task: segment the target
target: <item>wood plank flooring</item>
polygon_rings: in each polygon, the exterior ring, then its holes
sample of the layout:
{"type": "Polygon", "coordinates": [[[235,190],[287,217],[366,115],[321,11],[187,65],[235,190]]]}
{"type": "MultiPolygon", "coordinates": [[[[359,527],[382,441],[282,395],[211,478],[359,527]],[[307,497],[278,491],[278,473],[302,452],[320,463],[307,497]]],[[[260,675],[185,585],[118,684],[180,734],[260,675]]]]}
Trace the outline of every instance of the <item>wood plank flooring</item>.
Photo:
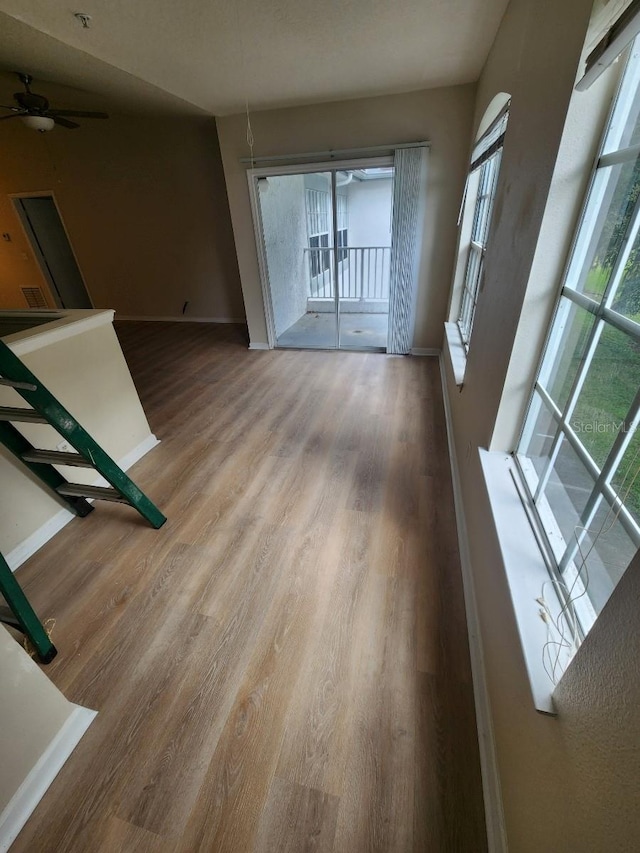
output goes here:
{"type": "Polygon", "coordinates": [[[45,671],[69,699],[100,713],[18,838],[12,851],[276,853],[408,853],[412,851],[482,853],[486,846],[469,658],[437,360],[358,353],[284,351],[248,352],[242,327],[160,323],[121,323],[117,330],[152,428],[163,443],[131,469],[133,477],[169,517],[161,531],[152,530],[128,507],[102,503],[87,519],[75,520],[19,570],[18,576],[42,617],[56,619],[53,638],[60,654],[45,671]]]}

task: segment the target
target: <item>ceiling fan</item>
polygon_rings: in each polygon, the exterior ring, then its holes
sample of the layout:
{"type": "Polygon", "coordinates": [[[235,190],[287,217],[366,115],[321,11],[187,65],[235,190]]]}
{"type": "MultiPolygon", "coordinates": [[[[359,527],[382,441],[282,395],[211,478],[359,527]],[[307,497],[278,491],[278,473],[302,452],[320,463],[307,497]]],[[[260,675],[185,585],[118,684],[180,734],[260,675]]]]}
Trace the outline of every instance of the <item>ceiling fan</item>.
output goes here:
{"type": "Polygon", "coordinates": [[[17,72],[18,77],[25,87],[25,91],[16,93],[13,96],[17,106],[10,106],[0,105],[0,109],[11,110],[11,115],[0,115],[0,121],[18,117],[28,126],[41,132],[52,130],[55,124],[72,130],[81,126],[75,121],[70,121],[68,117],[105,119],[109,117],[105,112],[50,109],[48,99],[42,95],[32,92],[30,86],[33,79],[31,75],[21,72],[17,72]]]}

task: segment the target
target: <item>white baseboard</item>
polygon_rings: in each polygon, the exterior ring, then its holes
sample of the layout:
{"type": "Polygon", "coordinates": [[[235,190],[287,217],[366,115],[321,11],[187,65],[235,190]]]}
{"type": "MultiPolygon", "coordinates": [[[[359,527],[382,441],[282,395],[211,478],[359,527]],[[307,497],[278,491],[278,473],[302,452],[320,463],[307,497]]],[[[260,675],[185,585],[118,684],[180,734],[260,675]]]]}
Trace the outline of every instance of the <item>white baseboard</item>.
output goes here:
{"type": "Polygon", "coordinates": [[[180,315],[176,316],[151,316],[115,315],[115,321],[134,321],[157,322],[185,322],[200,323],[223,324],[241,324],[246,325],[246,318],[216,317],[205,317],[180,315]]]}
{"type": "Polygon", "coordinates": [[[453,435],[452,421],[444,361],[441,354],[440,359],[441,378],[454,497],[454,501],[469,641],[477,728],[481,766],[486,825],[489,853],[507,853],[507,844],[500,780],[498,771],[490,701],[486,680],[484,657],[468,538],[456,450],[453,435]]]}
{"type": "Polygon", "coordinates": [[[76,517],[71,511],[61,508],[58,512],[9,552],[4,555],[7,563],[13,572],[72,520],[76,517]]]}
{"type": "MultiPolygon", "coordinates": [[[[4,558],[13,572],[42,547],[48,541],[77,516],[68,510],[61,508],[60,510],[7,554],[4,558]]],[[[118,462],[119,467],[125,472],[147,453],[160,443],[156,436],[150,433],[144,440],[121,458],[118,462]]],[[[106,481],[102,477],[98,477],[92,485],[105,485],[106,481]]]]}
{"type": "Polygon", "coordinates": [[[249,345],[249,349],[254,350],[270,350],[268,343],[258,342],[251,342],[249,345]]]}
{"type": "Polygon", "coordinates": [[[22,783],[0,816],[0,853],[7,851],[29,818],[59,772],[98,713],[76,705],[71,714],[22,783]]]}
{"type": "Polygon", "coordinates": [[[440,357],[441,350],[437,348],[411,348],[411,355],[415,356],[419,356],[440,357]]]}
{"type": "MultiPolygon", "coordinates": [[[[123,471],[127,471],[131,467],[144,456],[159,444],[160,442],[154,434],[150,433],[144,440],[121,458],[117,464],[123,471]]],[[[99,476],[92,485],[108,485],[106,480],[99,476]]]]}

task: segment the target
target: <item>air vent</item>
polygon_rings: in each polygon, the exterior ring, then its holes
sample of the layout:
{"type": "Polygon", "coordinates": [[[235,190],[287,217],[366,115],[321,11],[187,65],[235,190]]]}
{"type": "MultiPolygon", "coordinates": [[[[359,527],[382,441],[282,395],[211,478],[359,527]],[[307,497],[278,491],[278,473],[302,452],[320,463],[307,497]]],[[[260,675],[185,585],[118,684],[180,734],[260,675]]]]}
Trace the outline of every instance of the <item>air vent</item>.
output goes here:
{"type": "Polygon", "coordinates": [[[27,304],[29,308],[36,309],[49,308],[43,291],[38,287],[27,287],[25,288],[21,288],[27,304]]]}

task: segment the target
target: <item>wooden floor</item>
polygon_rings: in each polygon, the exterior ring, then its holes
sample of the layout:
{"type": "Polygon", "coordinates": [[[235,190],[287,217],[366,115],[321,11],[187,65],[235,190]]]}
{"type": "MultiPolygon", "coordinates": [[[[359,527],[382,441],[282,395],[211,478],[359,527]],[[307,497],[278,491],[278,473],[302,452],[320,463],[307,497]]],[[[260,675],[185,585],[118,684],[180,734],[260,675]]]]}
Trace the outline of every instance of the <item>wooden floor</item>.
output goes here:
{"type": "Polygon", "coordinates": [[[486,850],[478,751],[451,487],[437,360],[356,353],[279,351],[248,352],[241,328],[191,324],[122,323],[118,332],[152,427],[163,443],[131,469],[134,477],[170,518],[160,532],[148,528],[130,508],[103,503],[85,520],[75,520],[17,573],[43,618],[54,617],[58,657],[45,671],[68,698],[100,713],[16,841],[12,852],[210,851],[214,853],[394,853],[486,850]]]}

